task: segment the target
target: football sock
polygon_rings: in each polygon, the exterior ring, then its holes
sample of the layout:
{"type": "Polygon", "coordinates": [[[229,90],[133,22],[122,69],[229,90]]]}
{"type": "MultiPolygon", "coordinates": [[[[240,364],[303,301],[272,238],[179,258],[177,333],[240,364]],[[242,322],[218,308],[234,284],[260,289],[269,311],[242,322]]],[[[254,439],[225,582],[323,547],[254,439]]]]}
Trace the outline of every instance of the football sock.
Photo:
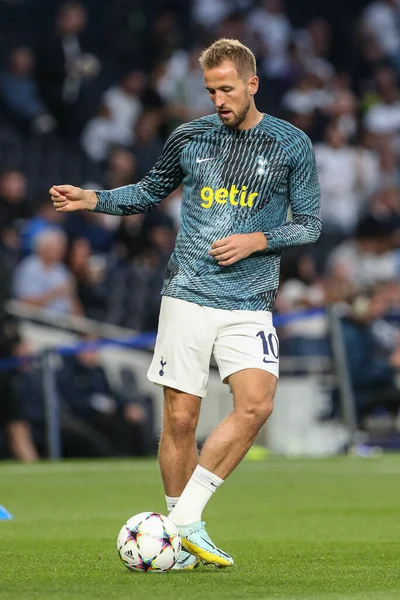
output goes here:
{"type": "Polygon", "coordinates": [[[190,524],[201,520],[202,513],[206,505],[216,490],[223,482],[223,480],[208,470],[198,465],[192,475],[177,503],[169,515],[169,518],[176,524],[181,526],[190,524]]]}
{"type": "Polygon", "coordinates": [[[168,513],[170,513],[172,510],[176,505],[179,499],[179,497],[170,497],[166,495],[165,497],[167,506],[168,513]]]}

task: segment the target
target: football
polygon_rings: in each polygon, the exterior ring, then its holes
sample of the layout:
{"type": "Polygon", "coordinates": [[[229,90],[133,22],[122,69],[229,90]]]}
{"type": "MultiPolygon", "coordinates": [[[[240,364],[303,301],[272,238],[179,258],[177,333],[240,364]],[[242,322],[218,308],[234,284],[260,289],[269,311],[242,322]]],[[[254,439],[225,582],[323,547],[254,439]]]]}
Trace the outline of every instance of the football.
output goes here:
{"type": "Polygon", "coordinates": [[[129,570],[146,572],[151,571],[165,572],[173,568],[181,550],[181,540],[178,529],[172,521],[162,514],[151,512],[144,512],[133,516],[122,526],[117,539],[117,548],[120,559],[129,570]]]}

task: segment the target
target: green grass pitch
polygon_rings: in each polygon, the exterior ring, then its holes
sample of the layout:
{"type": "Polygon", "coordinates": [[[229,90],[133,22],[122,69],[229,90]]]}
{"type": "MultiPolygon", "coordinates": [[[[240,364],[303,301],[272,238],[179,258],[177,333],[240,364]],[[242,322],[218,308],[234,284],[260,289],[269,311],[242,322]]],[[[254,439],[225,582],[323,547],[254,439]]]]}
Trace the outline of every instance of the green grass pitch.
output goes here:
{"type": "Polygon", "coordinates": [[[271,459],[260,463],[244,462],[211,500],[205,514],[210,535],[235,558],[236,566],[226,570],[201,567],[195,571],[160,574],[129,573],[117,557],[116,538],[121,525],[133,514],[147,510],[166,512],[156,461],[85,461],[23,465],[4,463],[0,465],[0,501],[14,516],[14,521],[0,522],[0,600],[128,599],[217,600],[233,599],[384,600],[400,599],[400,456],[390,455],[371,459],[347,458],[300,460],[271,459]]]}

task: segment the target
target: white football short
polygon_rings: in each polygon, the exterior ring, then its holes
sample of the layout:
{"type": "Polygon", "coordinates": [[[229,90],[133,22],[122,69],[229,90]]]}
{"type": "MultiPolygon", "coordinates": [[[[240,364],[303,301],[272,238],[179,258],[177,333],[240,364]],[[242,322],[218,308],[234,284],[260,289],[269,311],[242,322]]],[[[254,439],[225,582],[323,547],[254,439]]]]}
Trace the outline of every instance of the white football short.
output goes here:
{"type": "Polygon", "coordinates": [[[273,325],[271,311],[224,310],[202,306],[175,298],[163,296],[161,305],[158,332],[153,359],[147,375],[149,380],[156,384],[169,387],[201,397],[206,395],[211,354],[214,355],[222,381],[234,373],[249,368],[257,368],[269,372],[278,377],[279,371],[279,342],[273,325]]]}

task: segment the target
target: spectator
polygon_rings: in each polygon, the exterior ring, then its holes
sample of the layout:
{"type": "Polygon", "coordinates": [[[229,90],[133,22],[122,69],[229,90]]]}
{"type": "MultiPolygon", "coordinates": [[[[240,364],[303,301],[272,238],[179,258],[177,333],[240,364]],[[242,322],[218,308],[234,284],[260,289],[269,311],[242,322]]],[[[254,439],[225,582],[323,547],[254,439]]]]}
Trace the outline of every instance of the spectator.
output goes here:
{"type": "Polygon", "coordinates": [[[391,58],[395,67],[400,70],[399,58],[400,54],[400,28],[399,24],[400,18],[400,12],[397,0],[376,0],[367,6],[363,15],[363,22],[367,29],[375,38],[387,56],[391,58]]]}
{"type": "Polygon", "coordinates": [[[9,267],[10,271],[14,271],[21,259],[21,242],[18,229],[16,225],[11,225],[0,231],[0,255],[5,264],[9,267]]]}
{"type": "Polygon", "coordinates": [[[48,309],[67,314],[82,315],[82,309],[78,301],[74,287],[74,282],[70,272],[62,262],[65,256],[67,240],[65,234],[59,231],[52,230],[40,233],[36,239],[35,254],[24,259],[15,271],[13,284],[15,297],[29,305],[48,309]]]}
{"type": "MultiPolygon", "coordinates": [[[[28,424],[31,432],[36,451],[40,457],[48,457],[48,447],[46,413],[46,405],[43,382],[43,368],[35,362],[28,362],[19,372],[15,380],[15,393],[22,411],[23,417],[28,424]]],[[[114,448],[108,439],[88,423],[73,414],[62,398],[58,398],[59,402],[59,420],[62,456],[66,458],[85,457],[108,457],[114,455],[114,448]]]]}
{"type": "Polygon", "coordinates": [[[400,188],[400,173],[395,150],[391,144],[385,142],[379,150],[379,176],[378,187],[380,190],[400,188]]]}
{"type": "Polygon", "coordinates": [[[326,81],[333,76],[334,72],[333,66],[328,60],[331,50],[331,42],[332,34],[329,22],[323,18],[316,17],[309,21],[306,28],[298,31],[295,36],[296,44],[298,46],[304,67],[307,72],[312,73],[326,81]]]}
{"type": "Polygon", "coordinates": [[[210,113],[211,109],[210,99],[204,87],[204,82],[203,73],[198,60],[199,54],[199,49],[195,48],[188,56],[187,64],[185,69],[181,71],[180,78],[176,80],[176,87],[170,99],[169,112],[170,116],[174,119],[177,124],[198,118],[210,113]]]}
{"type": "Polygon", "coordinates": [[[110,152],[106,169],[104,184],[107,189],[111,188],[124,186],[132,183],[136,183],[138,179],[136,169],[136,157],[128,148],[116,147],[110,152]]]}
{"type": "Polygon", "coordinates": [[[379,219],[371,215],[366,215],[358,225],[354,238],[346,241],[336,247],[328,258],[328,267],[330,274],[339,275],[352,284],[358,292],[372,288],[379,283],[398,278],[398,261],[394,252],[395,242],[395,223],[390,219],[379,219]]]}
{"type": "Polygon", "coordinates": [[[130,389],[128,394],[124,395],[111,388],[104,370],[100,363],[98,350],[94,347],[80,351],[76,356],[64,357],[63,366],[57,376],[57,386],[60,396],[73,415],[83,420],[109,440],[116,456],[144,456],[149,453],[151,441],[147,434],[146,422],[149,417],[149,405],[151,401],[148,397],[141,394],[137,388],[130,389]]]}
{"type": "Polygon", "coordinates": [[[366,167],[364,154],[349,146],[346,137],[336,124],[331,123],[326,129],[325,142],[316,146],[315,151],[321,189],[321,205],[324,228],[318,247],[325,257],[334,246],[355,230],[359,218],[367,202],[368,194],[372,192],[376,185],[376,180],[370,181],[371,172],[366,167]]]}
{"type": "MultiPolygon", "coordinates": [[[[39,457],[32,435],[30,424],[27,418],[20,399],[16,391],[16,382],[18,375],[18,369],[13,368],[8,371],[0,373],[0,430],[4,435],[8,452],[8,457],[25,462],[35,462],[39,457]]],[[[8,359],[19,356],[18,346],[9,353],[10,349],[6,348],[10,340],[4,340],[4,336],[9,336],[10,323],[0,323],[0,359],[8,359]]]]}
{"type": "Polygon", "coordinates": [[[263,67],[263,71],[265,75],[271,78],[281,78],[285,72],[288,62],[288,49],[292,33],[292,27],[284,9],[284,0],[263,0],[261,7],[251,12],[248,21],[249,28],[257,40],[258,50],[261,56],[265,56],[263,67]]]}
{"type": "Polygon", "coordinates": [[[315,114],[311,112],[303,113],[296,113],[289,111],[285,111],[281,116],[291,123],[296,127],[303,130],[313,141],[320,140],[319,127],[316,122],[315,114]]]}
{"type": "Polygon", "coordinates": [[[343,88],[341,80],[338,76],[336,79],[336,88],[330,90],[330,101],[323,108],[323,113],[331,120],[335,122],[337,126],[347,139],[352,140],[355,138],[357,131],[357,115],[358,101],[354,94],[349,88],[348,86],[350,82],[346,82],[343,88]]]}
{"type": "Polygon", "coordinates": [[[300,78],[295,86],[286,93],[281,101],[284,108],[294,113],[301,114],[309,114],[327,107],[332,101],[330,92],[322,86],[321,80],[314,75],[309,73],[300,78]]]}
{"type": "Polygon", "coordinates": [[[109,109],[111,122],[113,126],[113,130],[121,145],[129,145],[133,142],[134,128],[136,123],[142,110],[142,103],[140,98],[145,88],[145,77],[143,73],[139,71],[132,71],[125,74],[118,85],[107,90],[103,96],[103,104],[109,109]]]}
{"type": "Polygon", "coordinates": [[[122,263],[110,272],[108,278],[109,288],[113,290],[113,294],[108,296],[106,321],[115,325],[136,331],[152,331],[156,330],[158,322],[157,312],[160,304],[160,291],[164,278],[166,263],[153,251],[149,250],[128,263],[122,263]]]}
{"type": "Polygon", "coordinates": [[[399,222],[400,208],[400,188],[391,186],[379,190],[371,199],[370,204],[370,209],[372,214],[379,218],[388,219],[392,220],[395,227],[397,223],[397,228],[400,228],[399,222]]]}
{"type": "Polygon", "coordinates": [[[81,126],[83,94],[85,90],[85,83],[96,77],[100,69],[99,59],[92,54],[85,52],[84,43],[82,35],[87,25],[87,12],[83,5],[77,2],[69,2],[62,5],[58,12],[56,21],[53,31],[44,36],[38,49],[38,79],[42,96],[49,110],[56,118],[64,135],[76,134],[81,126]]]}
{"type": "Polygon", "coordinates": [[[3,259],[12,271],[21,258],[21,243],[19,230],[28,212],[26,197],[27,186],[25,176],[21,171],[15,170],[9,170],[0,175],[0,251],[3,259]]]}
{"type": "MultiPolygon", "coordinates": [[[[287,313],[314,308],[323,308],[326,303],[324,284],[317,275],[313,258],[306,254],[301,254],[294,257],[286,253],[285,258],[287,262],[283,264],[283,272],[287,278],[281,285],[277,301],[277,305],[280,311],[287,313]]],[[[282,331],[282,336],[280,345],[282,353],[292,356],[330,355],[327,318],[325,314],[317,314],[309,319],[299,319],[287,324],[282,331]]]]}
{"type": "MultiPolygon", "coordinates": [[[[171,54],[168,58],[156,64],[152,72],[151,79],[152,86],[163,101],[168,103],[173,99],[175,91],[182,74],[186,72],[188,64],[188,52],[182,49],[179,49],[171,54]]],[[[148,107],[148,102],[144,103],[147,109],[148,107]]]]}
{"type": "Polygon", "coordinates": [[[31,219],[27,220],[21,229],[21,245],[22,251],[25,256],[32,253],[34,249],[36,238],[39,234],[45,231],[52,230],[62,231],[62,226],[64,219],[64,215],[55,211],[47,196],[42,195],[40,199],[37,212],[33,215],[31,219]]]}
{"type": "Polygon", "coordinates": [[[137,180],[141,180],[151,169],[155,164],[161,153],[163,145],[159,132],[161,119],[158,111],[153,110],[149,110],[142,113],[136,125],[135,132],[135,141],[132,150],[136,160],[137,170],[137,180]]]}
{"type": "Polygon", "coordinates": [[[112,147],[120,142],[120,136],[113,120],[110,108],[104,104],[101,104],[96,115],[86,124],[82,133],[81,142],[83,148],[87,156],[95,163],[103,163],[107,158],[112,147]]]}
{"type": "MultiPolygon", "coordinates": [[[[19,370],[14,367],[7,370],[0,370],[0,431],[4,434],[9,455],[13,458],[26,462],[34,462],[39,458],[33,442],[29,424],[25,417],[21,403],[16,392],[15,385],[19,370]]],[[[16,321],[5,312],[5,303],[9,296],[10,280],[10,273],[4,262],[0,258],[0,360],[9,359],[24,353],[24,346],[21,340],[16,321]]]]}
{"type": "MultiPolygon", "coordinates": [[[[357,415],[361,427],[365,429],[365,418],[380,409],[386,410],[391,416],[393,421],[398,414],[400,406],[400,390],[398,384],[398,374],[400,367],[400,356],[397,331],[397,341],[391,349],[382,346],[374,333],[372,322],[378,318],[382,318],[390,303],[390,297],[394,295],[390,290],[393,286],[389,285],[389,295],[384,287],[380,287],[367,303],[363,302],[362,317],[359,310],[354,310],[354,316],[343,320],[343,335],[346,351],[346,359],[356,403],[357,415]]],[[[397,299],[399,299],[399,288],[395,284],[397,299]]]]}
{"type": "Polygon", "coordinates": [[[246,0],[239,0],[235,3],[237,6],[237,10],[231,3],[230,12],[223,20],[218,27],[216,38],[240,39],[243,43],[249,47],[253,45],[254,41],[245,18],[244,17],[249,11],[245,9],[246,4],[251,4],[246,0]]]}
{"type": "Polygon", "coordinates": [[[106,298],[109,292],[106,280],[106,272],[107,262],[105,258],[100,256],[93,256],[90,244],[86,238],[78,238],[73,241],[69,250],[67,263],[68,267],[76,282],[78,299],[83,308],[86,317],[93,320],[102,321],[105,317],[106,298]]]}
{"type": "Polygon", "coordinates": [[[227,0],[194,0],[192,12],[194,22],[199,25],[205,30],[215,30],[222,21],[223,19],[227,17],[232,9],[232,3],[227,0]]]}
{"type": "Polygon", "coordinates": [[[27,184],[25,175],[20,171],[16,169],[12,169],[4,172],[0,177],[0,231],[12,225],[16,225],[16,222],[26,217],[28,212],[27,201],[27,184]]]}
{"type": "Polygon", "coordinates": [[[122,217],[118,228],[116,232],[114,251],[119,260],[130,260],[138,256],[142,250],[142,239],[141,234],[143,222],[145,218],[145,214],[141,213],[135,215],[122,217]]]}
{"type": "Polygon", "coordinates": [[[183,40],[184,34],[183,30],[180,26],[177,13],[173,9],[173,4],[171,7],[165,6],[154,15],[153,13],[150,23],[150,29],[146,51],[148,55],[148,61],[152,67],[159,62],[164,60],[179,48],[183,47],[183,40]]]}
{"type": "Polygon", "coordinates": [[[168,129],[168,123],[164,123],[167,118],[166,109],[166,103],[163,96],[158,89],[158,79],[160,76],[160,71],[163,72],[163,63],[158,63],[151,72],[144,90],[141,97],[142,105],[147,110],[157,112],[161,121],[162,126],[164,126],[163,133],[164,136],[168,135],[167,131],[168,129]]]}
{"type": "MultiPolygon", "coordinates": [[[[71,214],[67,220],[66,227],[68,235],[71,239],[82,238],[87,238],[94,253],[98,254],[110,252],[115,239],[115,234],[121,221],[121,217],[90,212],[78,213],[71,214]]],[[[127,148],[117,146],[110,152],[104,174],[103,185],[107,189],[124,186],[136,182],[136,159],[132,152],[127,148]]],[[[86,186],[92,189],[100,186],[86,184],[86,186]]]]}
{"type": "Polygon", "coordinates": [[[400,93],[397,80],[397,76],[394,70],[386,67],[380,67],[375,76],[378,94],[379,94],[377,103],[368,110],[365,116],[364,123],[367,130],[372,133],[378,135],[400,135],[400,93]]]}
{"type": "Polygon", "coordinates": [[[160,258],[168,258],[174,247],[176,235],[176,232],[172,218],[160,207],[159,209],[145,214],[142,231],[143,241],[143,250],[154,250],[160,258]]]}
{"type": "Polygon", "coordinates": [[[146,71],[152,66],[146,52],[142,52],[148,40],[150,25],[156,9],[153,2],[151,3],[146,0],[137,0],[133,3],[129,0],[113,0],[113,2],[102,3],[106,10],[105,15],[101,22],[101,28],[97,33],[104,41],[104,54],[110,57],[113,63],[128,68],[133,64],[141,64],[146,71]]]}
{"type": "Polygon", "coordinates": [[[113,296],[108,298],[107,321],[120,326],[136,330],[152,331],[157,328],[158,318],[157,313],[160,303],[160,291],[164,278],[166,265],[173,246],[176,234],[172,219],[160,209],[151,213],[147,213],[143,220],[138,238],[139,253],[128,262],[124,262],[110,272],[108,280],[109,285],[114,291],[113,296]]]}
{"type": "Polygon", "coordinates": [[[354,63],[351,72],[352,79],[355,92],[361,97],[369,94],[373,88],[374,75],[379,68],[385,66],[389,66],[382,49],[378,42],[370,36],[366,36],[361,38],[358,50],[354,57],[354,63]]]}
{"type": "Polygon", "coordinates": [[[65,229],[70,240],[74,240],[80,238],[86,238],[89,242],[93,252],[97,254],[109,253],[113,245],[115,225],[110,227],[109,224],[114,222],[117,228],[119,221],[118,217],[111,217],[112,221],[109,219],[104,219],[104,215],[88,211],[80,211],[75,213],[71,213],[68,217],[65,224],[65,229]]]}
{"type": "Polygon", "coordinates": [[[35,58],[31,49],[22,46],[15,49],[11,54],[9,61],[8,68],[0,74],[0,92],[2,96],[2,100],[9,113],[10,117],[20,126],[24,129],[38,133],[48,133],[53,130],[56,124],[54,119],[48,112],[39,95],[36,82],[33,76],[35,65],[35,58]]]}

